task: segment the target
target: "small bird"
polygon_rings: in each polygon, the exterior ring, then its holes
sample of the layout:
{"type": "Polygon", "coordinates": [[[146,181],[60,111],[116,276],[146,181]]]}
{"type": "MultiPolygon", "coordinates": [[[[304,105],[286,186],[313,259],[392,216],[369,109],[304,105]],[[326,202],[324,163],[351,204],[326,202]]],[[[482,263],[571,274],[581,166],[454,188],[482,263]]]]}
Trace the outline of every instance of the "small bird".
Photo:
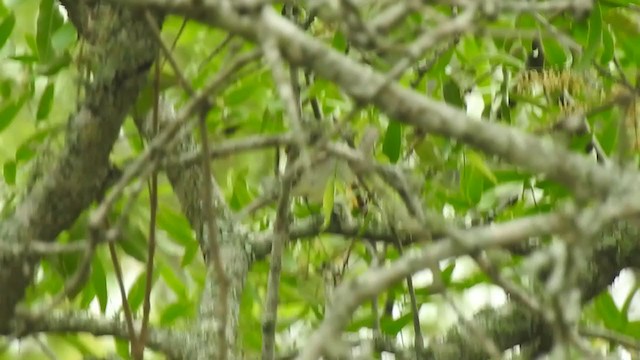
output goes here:
{"type": "Polygon", "coordinates": [[[541,42],[539,38],[535,38],[532,40],[531,51],[527,59],[526,66],[528,70],[542,71],[544,67],[545,61],[543,48],[541,42]]]}

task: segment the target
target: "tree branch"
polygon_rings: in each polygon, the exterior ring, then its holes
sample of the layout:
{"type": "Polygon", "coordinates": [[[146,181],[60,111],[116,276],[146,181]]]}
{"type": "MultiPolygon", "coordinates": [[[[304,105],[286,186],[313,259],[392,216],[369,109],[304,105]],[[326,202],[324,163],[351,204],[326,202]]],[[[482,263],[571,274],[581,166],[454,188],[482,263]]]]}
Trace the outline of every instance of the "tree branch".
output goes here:
{"type": "MultiPolygon", "coordinates": [[[[92,23],[92,31],[112,35],[96,39],[87,55],[92,63],[97,65],[92,68],[93,79],[86,89],[86,99],[79,107],[77,113],[70,118],[67,129],[65,146],[44,176],[38,179],[26,197],[19,203],[14,212],[0,222],[0,241],[6,242],[25,243],[33,239],[52,242],[60,232],[72,225],[78,216],[99,195],[109,170],[108,157],[125,116],[138,94],[145,80],[145,76],[154,59],[156,45],[148,32],[146,25],[140,22],[134,12],[117,6],[107,6],[103,4],[89,9],[97,20],[92,23]]],[[[16,305],[23,297],[26,288],[31,282],[39,256],[13,256],[1,255],[0,260],[0,288],[12,290],[0,292],[0,333],[6,334],[16,305]]]]}
{"type": "MultiPolygon", "coordinates": [[[[79,333],[83,332],[98,336],[113,336],[127,341],[130,339],[129,335],[129,331],[125,322],[119,319],[109,319],[88,314],[84,312],[76,311],[55,311],[42,315],[35,315],[28,313],[18,315],[16,319],[16,326],[14,330],[20,337],[37,333],[79,333]]],[[[153,328],[149,328],[146,345],[152,350],[161,352],[172,358],[179,357],[185,335],[182,333],[168,330],[153,328]]]]}

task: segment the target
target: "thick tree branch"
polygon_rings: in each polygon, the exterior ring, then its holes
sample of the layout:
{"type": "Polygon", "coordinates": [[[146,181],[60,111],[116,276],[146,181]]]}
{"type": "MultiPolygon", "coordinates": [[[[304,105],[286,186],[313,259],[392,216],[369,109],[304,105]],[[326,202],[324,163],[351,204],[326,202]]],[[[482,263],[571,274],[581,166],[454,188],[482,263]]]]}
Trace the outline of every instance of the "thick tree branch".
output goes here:
{"type": "MultiPolygon", "coordinates": [[[[27,313],[19,315],[16,322],[17,326],[14,330],[20,337],[37,333],[89,333],[96,336],[113,336],[127,341],[130,339],[127,326],[124,321],[116,319],[109,319],[88,314],[84,312],[72,311],[57,311],[41,316],[33,316],[27,313]]],[[[162,353],[172,358],[178,357],[181,348],[180,344],[184,341],[184,333],[177,332],[160,329],[149,328],[149,331],[146,345],[151,349],[162,353]]]]}
{"type": "MultiPolygon", "coordinates": [[[[250,259],[246,245],[248,232],[241,226],[233,221],[229,210],[223,202],[217,190],[212,198],[215,216],[219,231],[220,251],[225,275],[229,282],[229,291],[226,291],[228,312],[225,324],[219,324],[219,290],[216,272],[211,266],[207,266],[207,280],[201,302],[198,320],[190,330],[190,340],[182,345],[185,359],[204,359],[219,358],[216,337],[218,326],[223,326],[227,343],[227,358],[235,358],[240,299],[249,267],[250,259]]],[[[213,181],[214,188],[218,188],[213,179],[205,175],[201,166],[184,165],[180,163],[166,166],[165,171],[174,191],[180,202],[184,213],[188,219],[204,252],[208,243],[203,204],[199,190],[207,180],[213,181]]],[[[197,147],[195,140],[190,133],[182,132],[171,147],[166,149],[166,153],[178,157],[195,151],[197,147]]],[[[175,112],[169,104],[163,102],[159,114],[161,127],[176,121],[175,112]]],[[[153,139],[153,130],[139,119],[135,122],[141,134],[148,140],[153,139]]]]}
{"type": "MultiPolygon", "coordinates": [[[[92,23],[92,31],[113,36],[103,36],[93,42],[88,54],[91,63],[96,64],[93,68],[93,81],[86,87],[86,99],[79,107],[77,113],[70,118],[67,130],[65,147],[42,177],[38,179],[30,191],[11,214],[0,223],[0,241],[22,243],[35,239],[52,242],[60,232],[72,225],[78,216],[99,195],[109,170],[108,157],[126,114],[144,83],[146,72],[153,62],[157,46],[153,41],[145,25],[139,22],[135,13],[117,6],[100,5],[95,9],[89,9],[97,20],[92,23]]],[[[38,260],[36,256],[5,256],[0,257],[0,288],[12,290],[0,292],[0,333],[8,333],[16,304],[23,298],[26,287],[30,284],[38,260]]]]}

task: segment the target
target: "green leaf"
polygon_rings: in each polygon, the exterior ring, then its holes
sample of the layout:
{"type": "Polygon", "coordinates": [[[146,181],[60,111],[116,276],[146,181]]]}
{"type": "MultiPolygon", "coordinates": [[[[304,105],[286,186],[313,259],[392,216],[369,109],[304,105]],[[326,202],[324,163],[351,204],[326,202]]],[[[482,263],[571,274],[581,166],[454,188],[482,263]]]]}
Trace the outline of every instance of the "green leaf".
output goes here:
{"type": "Polygon", "coordinates": [[[348,43],[344,35],[341,31],[336,31],[333,38],[332,43],[332,47],[336,50],[340,52],[344,52],[347,50],[348,44],[348,43]]]}
{"type": "Polygon", "coordinates": [[[95,256],[92,263],[91,272],[91,283],[93,287],[99,303],[100,304],[100,308],[103,314],[105,313],[108,302],[108,298],[107,283],[105,271],[99,256],[95,256]]]}
{"type": "Polygon", "coordinates": [[[473,164],[471,164],[468,156],[466,156],[464,169],[461,178],[460,185],[462,193],[466,196],[466,200],[473,205],[477,204],[481,199],[486,187],[486,176],[479,171],[473,164]]]}
{"type": "Polygon", "coordinates": [[[546,36],[542,37],[543,49],[544,50],[546,63],[552,66],[563,66],[567,60],[567,56],[565,50],[559,42],[553,37],[546,36]]]}
{"type": "Polygon", "coordinates": [[[466,155],[470,165],[478,171],[494,184],[498,182],[496,177],[492,170],[488,167],[483,158],[477,153],[473,151],[468,151],[466,155]]]}
{"type": "Polygon", "coordinates": [[[28,161],[33,158],[37,152],[39,146],[43,143],[45,139],[58,133],[59,130],[61,130],[61,125],[57,124],[49,126],[43,126],[35,131],[32,135],[23,141],[18,148],[15,153],[15,157],[16,163],[22,163],[28,161]]]}
{"type": "Polygon", "coordinates": [[[65,51],[65,52],[59,55],[49,57],[48,59],[41,64],[37,66],[36,70],[39,75],[48,76],[54,75],[58,73],[62,69],[68,66],[71,62],[72,58],[69,51],[65,51]]]}
{"type": "Polygon", "coordinates": [[[396,319],[393,319],[388,317],[384,317],[380,322],[380,327],[382,331],[386,334],[395,336],[404,328],[409,324],[410,324],[413,318],[413,314],[408,313],[396,319]]]}
{"type": "Polygon", "coordinates": [[[141,262],[146,262],[147,254],[146,238],[140,229],[132,227],[126,231],[126,235],[121,238],[117,243],[122,250],[128,255],[132,257],[141,262]]]}
{"type": "Polygon", "coordinates": [[[182,246],[188,246],[198,242],[196,240],[193,236],[193,233],[187,219],[180,213],[169,206],[161,206],[161,211],[158,212],[157,221],[158,224],[161,229],[167,232],[171,241],[182,246]]]}
{"type": "Polygon", "coordinates": [[[6,184],[11,185],[15,185],[17,168],[16,163],[15,161],[9,161],[4,164],[3,169],[3,173],[4,179],[6,184]]]}
{"type": "Polygon", "coordinates": [[[185,251],[182,257],[181,262],[181,267],[185,267],[191,264],[195,258],[195,257],[199,252],[200,247],[198,246],[196,242],[192,244],[187,246],[185,246],[185,251]]]}
{"type": "Polygon", "coordinates": [[[176,270],[164,265],[162,265],[157,267],[159,273],[164,281],[173,291],[181,300],[188,299],[188,293],[185,287],[185,281],[178,276],[176,270]]]}
{"type": "Polygon", "coordinates": [[[625,315],[618,309],[611,295],[608,291],[605,291],[596,298],[595,303],[595,308],[597,313],[600,318],[604,323],[605,327],[614,330],[618,330],[623,329],[627,324],[627,319],[625,315]]]}
{"type": "Polygon", "coordinates": [[[464,103],[463,99],[461,95],[461,91],[457,83],[450,79],[443,83],[442,89],[445,102],[446,102],[457,107],[463,107],[464,103]]]}
{"type": "Polygon", "coordinates": [[[44,90],[39,103],[36,116],[36,120],[39,121],[46,118],[49,114],[52,107],[55,90],[54,84],[53,82],[49,82],[44,90]]]}
{"type": "MultiPolygon", "coordinates": [[[[131,287],[127,295],[127,299],[129,303],[132,312],[137,312],[144,299],[146,287],[146,273],[144,271],[140,273],[131,287]]],[[[154,272],[154,278],[157,278],[157,272],[154,272]]]]}
{"type": "Polygon", "coordinates": [[[444,270],[441,270],[441,273],[442,279],[445,284],[449,284],[451,282],[452,278],[453,272],[456,266],[456,262],[453,262],[447,266],[444,270]]]}
{"type": "Polygon", "coordinates": [[[34,55],[28,54],[25,54],[21,55],[9,56],[9,59],[16,60],[14,61],[20,62],[26,65],[34,63],[38,61],[38,57],[34,55]]]}
{"type": "Polygon", "coordinates": [[[600,60],[601,63],[606,65],[613,60],[614,52],[614,46],[613,33],[608,24],[607,29],[602,32],[603,48],[602,54],[600,60]]]}
{"type": "Polygon", "coordinates": [[[331,176],[327,182],[326,186],[324,190],[322,208],[322,213],[324,218],[322,228],[323,230],[327,228],[330,224],[333,211],[335,196],[335,176],[331,176]]]}
{"type": "Polygon", "coordinates": [[[84,341],[79,338],[79,336],[72,334],[65,334],[65,336],[60,337],[72,346],[83,355],[87,355],[85,358],[97,357],[98,355],[93,351],[97,351],[99,349],[93,349],[85,344],[84,341]]]}
{"type": "Polygon", "coordinates": [[[588,22],[589,26],[587,45],[577,66],[578,69],[585,69],[590,66],[598,51],[602,42],[602,17],[600,7],[597,1],[593,5],[588,22]]]}
{"type": "Polygon", "coordinates": [[[630,321],[622,332],[625,335],[630,336],[636,339],[640,339],[640,321],[630,321]]]}
{"type": "Polygon", "coordinates": [[[54,56],[54,52],[51,43],[52,34],[62,25],[63,19],[54,0],[41,0],[38,13],[37,22],[36,42],[37,46],[38,55],[41,62],[47,62],[54,56]]]}
{"type": "Polygon", "coordinates": [[[383,144],[383,152],[392,163],[395,163],[399,160],[400,156],[402,128],[399,122],[391,120],[388,125],[383,144]]]}
{"type": "Polygon", "coordinates": [[[12,122],[24,104],[26,98],[23,98],[17,101],[10,102],[3,106],[0,110],[0,132],[7,128],[12,122]]]}
{"type": "Polygon", "coordinates": [[[0,48],[1,50],[6,43],[12,32],[15,25],[15,14],[11,13],[3,19],[3,20],[0,24],[0,48]]]}
{"type": "Polygon", "coordinates": [[[617,116],[617,109],[611,109],[598,114],[597,115],[596,120],[599,126],[596,133],[597,139],[606,155],[611,155],[616,150],[618,141],[619,129],[619,121],[623,121],[621,116],[617,116]]]}
{"type": "Polygon", "coordinates": [[[4,81],[0,81],[0,97],[1,95],[3,99],[8,99],[11,97],[12,89],[15,85],[15,82],[11,79],[5,79],[4,81]]]}
{"type": "Polygon", "coordinates": [[[67,49],[71,44],[75,42],[77,38],[77,34],[74,26],[70,22],[66,22],[68,23],[63,24],[60,28],[56,30],[51,39],[51,44],[54,50],[58,52],[61,52],[67,49]]]}
{"type": "Polygon", "coordinates": [[[442,54],[442,56],[438,57],[435,63],[428,73],[431,74],[441,74],[450,63],[452,58],[455,51],[455,47],[451,47],[451,48],[442,54]]]}
{"type": "Polygon", "coordinates": [[[527,12],[523,12],[517,16],[515,25],[517,29],[532,29],[536,28],[537,24],[537,20],[533,17],[533,15],[527,12]]]}
{"type": "Polygon", "coordinates": [[[116,337],[114,337],[115,341],[116,352],[119,357],[123,359],[128,359],[130,354],[129,353],[129,342],[116,337]]]}
{"type": "Polygon", "coordinates": [[[230,189],[232,189],[232,194],[231,199],[229,203],[233,210],[237,211],[244,207],[250,203],[252,199],[247,182],[248,169],[244,168],[238,171],[230,171],[229,174],[227,183],[230,189]]]}
{"type": "Polygon", "coordinates": [[[81,290],[81,295],[79,300],[79,304],[80,308],[84,309],[88,309],[91,303],[95,298],[96,296],[96,292],[94,287],[92,286],[86,286],[81,290]]]}
{"type": "Polygon", "coordinates": [[[173,324],[177,319],[182,318],[191,318],[195,315],[194,306],[193,304],[187,301],[180,301],[172,304],[166,307],[162,312],[160,319],[160,325],[167,326],[173,324]]]}
{"type": "MultiPolygon", "coordinates": [[[[260,77],[256,75],[253,75],[240,82],[225,94],[224,98],[224,104],[229,107],[249,102],[260,98],[261,95],[269,95],[264,93],[268,90],[260,83],[260,77]]],[[[270,98],[270,96],[266,96],[263,98],[270,98]]]]}

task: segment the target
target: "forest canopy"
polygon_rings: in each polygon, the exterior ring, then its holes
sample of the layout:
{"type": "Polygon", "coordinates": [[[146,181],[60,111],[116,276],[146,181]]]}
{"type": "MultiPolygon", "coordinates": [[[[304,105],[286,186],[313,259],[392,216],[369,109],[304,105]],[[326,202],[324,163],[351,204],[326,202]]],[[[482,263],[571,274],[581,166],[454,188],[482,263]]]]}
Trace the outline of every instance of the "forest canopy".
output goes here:
{"type": "Polygon", "coordinates": [[[636,358],[640,351],[640,326],[637,270],[640,266],[640,136],[637,99],[640,92],[640,0],[466,1],[309,0],[305,1],[227,0],[2,0],[0,8],[0,359],[530,359],[636,358]]]}

